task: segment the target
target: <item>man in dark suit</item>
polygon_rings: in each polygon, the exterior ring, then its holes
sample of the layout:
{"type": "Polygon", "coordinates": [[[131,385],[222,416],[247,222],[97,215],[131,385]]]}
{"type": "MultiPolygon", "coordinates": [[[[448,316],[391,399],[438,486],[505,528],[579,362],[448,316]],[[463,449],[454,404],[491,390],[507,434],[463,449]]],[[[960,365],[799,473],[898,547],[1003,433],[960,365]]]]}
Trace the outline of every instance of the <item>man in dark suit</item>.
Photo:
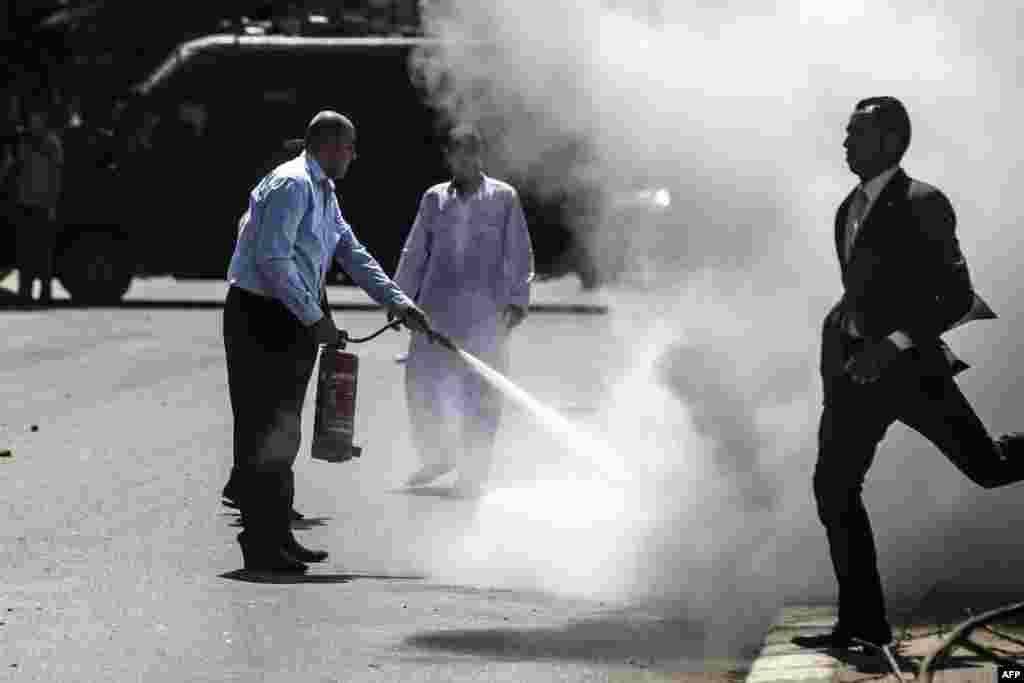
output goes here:
{"type": "Polygon", "coordinates": [[[996,317],[975,293],[955,232],[955,214],[947,197],[935,187],[908,177],[899,164],[910,142],[910,121],[904,106],[894,97],[875,97],[859,101],[848,123],[845,142],[847,165],[862,181],[839,206],[835,222],[835,238],[845,293],[825,319],[822,341],[821,372],[824,385],[824,403],[819,432],[819,448],[813,483],[820,518],[825,528],[839,590],[839,621],[828,635],[793,639],[804,647],[845,648],[863,641],[883,646],[893,639],[887,618],[872,531],[861,495],[864,479],[887,428],[898,420],[926,437],[966,476],[981,487],[994,488],[1024,479],[1024,435],[1012,434],[993,440],[953,379],[968,366],[952,354],[939,335],[969,320],[996,317]]]}

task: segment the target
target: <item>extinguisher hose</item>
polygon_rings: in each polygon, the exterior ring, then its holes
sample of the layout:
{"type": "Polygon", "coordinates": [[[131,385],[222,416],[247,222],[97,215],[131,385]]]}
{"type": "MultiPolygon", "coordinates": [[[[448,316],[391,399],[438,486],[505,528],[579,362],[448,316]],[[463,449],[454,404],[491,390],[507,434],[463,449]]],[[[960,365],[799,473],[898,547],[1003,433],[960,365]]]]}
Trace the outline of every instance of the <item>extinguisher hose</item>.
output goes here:
{"type": "Polygon", "coordinates": [[[365,337],[349,337],[346,331],[341,331],[343,338],[346,343],[364,343],[372,340],[379,336],[389,329],[398,329],[397,325],[402,321],[397,319],[396,321],[389,323],[375,332],[365,337]]]}
{"type": "MultiPolygon", "coordinates": [[[[347,332],[341,331],[344,343],[364,343],[372,340],[379,336],[389,329],[399,329],[399,325],[404,321],[404,317],[397,318],[373,333],[364,337],[350,337],[347,332]]],[[[455,344],[442,334],[430,330],[427,334],[434,341],[451,350],[456,350],[455,344]]]]}

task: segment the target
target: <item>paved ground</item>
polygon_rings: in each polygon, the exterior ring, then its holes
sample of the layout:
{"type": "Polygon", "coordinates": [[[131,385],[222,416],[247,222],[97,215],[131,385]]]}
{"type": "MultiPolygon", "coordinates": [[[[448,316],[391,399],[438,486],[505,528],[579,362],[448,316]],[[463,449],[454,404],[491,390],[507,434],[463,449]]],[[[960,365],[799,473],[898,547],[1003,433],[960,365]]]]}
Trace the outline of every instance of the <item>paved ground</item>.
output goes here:
{"type": "MultiPolygon", "coordinates": [[[[635,605],[556,596],[542,591],[494,589],[483,583],[444,583],[431,576],[445,550],[445,533],[474,518],[474,502],[398,493],[395,488],[416,464],[409,448],[400,367],[392,359],[405,346],[406,333],[390,333],[362,348],[357,440],[366,450],[362,460],[338,465],[309,460],[310,392],[302,451],[297,467],[298,506],[313,518],[299,536],[312,546],[330,548],[333,557],[300,583],[266,583],[241,575],[234,518],[218,501],[230,460],[230,419],[220,334],[219,283],[137,282],[125,307],[106,309],[0,310],[0,449],[12,450],[0,466],[0,680],[31,681],[555,681],[681,681],[673,672],[716,672],[722,680],[734,679],[757,648],[756,639],[725,660],[707,659],[701,626],[677,615],[635,605]]],[[[525,358],[530,348],[544,348],[516,367],[519,381],[539,396],[556,397],[567,410],[592,380],[591,366],[602,359],[603,316],[538,312],[513,344],[513,357],[525,358]]],[[[335,319],[354,334],[366,334],[384,322],[380,312],[338,311],[335,319]]],[[[582,303],[572,281],[537,289],[541,303],[582,303]]],[[[495,463],[495,482],[513,481],[526,475],[528,461],[495,463]]],[[[336,287],[331,300],[368,301],[336,287]]]]}
{"type": "MultiPolygon", "coordinates": [[[[762,649],[746,677],[746,683],[776,683],[798,681],[809,683],[857,683],[885,678],[895,680],[893,665],[899,668],[901,678],[911,680],[919,675],[925,659],[943,644],[946,636],[969,617],[963,607],[973,607],[975,615],[1005,605],[1019,602],[1021,596],[993,594],[977,589],[966,593],[926,596],[919,604],[894,607],[895,642],[891,664],[879,650],[856,648],[846,651],[819,651],[803,649],[791,644],[792,637],[822,634],[830,631],[837,617],[834,605],[790,605],[783,608],[767,633],[762,649]]],[[[939,683],[1000,683],[995,679],[996,664],[992,659],[968,648],[956,645],[936,668],[933,680],[939,683]]],[[[1024,614],[991,625],[992,630],[979,628],[971,634],[970,640],[1009,660],[1016,660],[1024,669],[1024,614]]]]}

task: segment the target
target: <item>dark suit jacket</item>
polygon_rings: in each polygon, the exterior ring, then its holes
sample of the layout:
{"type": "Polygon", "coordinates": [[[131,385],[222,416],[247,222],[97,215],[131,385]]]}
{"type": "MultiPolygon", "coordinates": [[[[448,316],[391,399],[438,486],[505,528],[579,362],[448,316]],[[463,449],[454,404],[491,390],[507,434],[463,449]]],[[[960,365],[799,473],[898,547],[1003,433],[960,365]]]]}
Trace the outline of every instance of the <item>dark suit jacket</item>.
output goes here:
{"type": "Polygon", "coordinates": [[[825,320],[822,353],[822,373],[827,378],[841,373],[846,356],[842,331],[843,320],[848,317],[867,340],[878,340],[897,330],[907,333],[914,342],[913,355],[922,374],[953,375],[968,367],[940,340],[940,335],[965,320],[996,317],[974,291],[966,262],[961,252],[955,232],[955,213],[947,197],[934,186],[912,179],[901,169],[895,173],[876,200],[855,238],[849,261],[845,263],[843,251],[847,213],[853,192],[841,203],[835,218],[835,243],[840,263],[844,294],[825,320]]]}

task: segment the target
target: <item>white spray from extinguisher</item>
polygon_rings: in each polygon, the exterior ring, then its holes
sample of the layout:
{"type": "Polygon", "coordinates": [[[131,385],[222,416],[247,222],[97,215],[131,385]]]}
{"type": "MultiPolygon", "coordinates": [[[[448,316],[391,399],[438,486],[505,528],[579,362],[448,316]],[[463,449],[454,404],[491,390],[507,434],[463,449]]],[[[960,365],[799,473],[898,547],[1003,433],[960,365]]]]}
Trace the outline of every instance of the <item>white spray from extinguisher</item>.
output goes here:
{"type": "MultiPolygon", "coordinates": [[[[559,438],[570,451],[588,456],[592,462],[591,478],[599,478],[608,483],[622,483],[628,481],[629,477],[621,459],[610,445],[585,431],[536,398],[481,360],[456,346],[448,337],[430,329],[426,334],[433,340],[461,357],[465,363],[507,398],[513,401],[530,414],[553,435],[559,438]]],[[[336,457],[329,455],[321,459],[342,461],[358,455],[360,449],[351,446],[351,415],[347,414],[335,420],[341,422],[339,429],[345,442],[340,449],[335,443],[328,444],[327,453],[342,450],[342,455],[336,457]]],[[[404,321],[399,318],[366,337],[355,338],[344,335],[345,343],[362,343],[372,340],[388,329],[396,329],[404,321]]],[[[354,377],[348,410],[354,413],[354,377]]],[[[351,367],[353,373],[357,358],[345,358],[344,364],[351,367]]]]}
{"type": "Polygon", "coordinates": [[[477,501],[471,523],[443,543],[429,570],[440,581],[536,589],[580,596],[602,595],[615,600],[628,595],[632,578],[642,569],[642,543],[637,543],[657,527],[659,493],[627,467],[623,457],[613,446],[572,422],[479,359],[438,335],[433,335],[492,386],[525,411],[573,454],[572,461],[560,463],[559,475],[487,490],[477,501]],[[523,545],[506,542],[508,529],[517,538],[528,538],[529,547],[545,549],[539,552],[523,552],[523,545]]]}
{"type": "Polygon", "coordinates": [[[587,455],[592,459],[596,474],[606,481],[613,482],[624,482],[628,480],[628,474],[620,458],[611,446],[575,425],[551,407],[546,405],[484,362],[471,354],[459,348],[445,336],[432,332],[434,339],[458,355],[477,373],[506,397],[528,412],[573,452],[587,455]]]}

